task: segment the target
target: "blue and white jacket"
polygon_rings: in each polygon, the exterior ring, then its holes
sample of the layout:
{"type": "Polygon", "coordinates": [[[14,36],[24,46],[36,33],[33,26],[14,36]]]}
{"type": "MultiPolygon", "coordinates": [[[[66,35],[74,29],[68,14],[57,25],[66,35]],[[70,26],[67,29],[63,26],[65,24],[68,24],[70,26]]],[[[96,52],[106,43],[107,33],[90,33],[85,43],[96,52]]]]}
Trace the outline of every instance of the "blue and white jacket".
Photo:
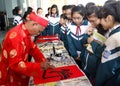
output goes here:
{"type": "MultiPolygon", "coordinates": [[[[75,23],[71,23],[71,25],[68,25],[67,39],[68,41],[69,51],[72,57],[74,58],[79,57],[78,52],[76,51],[83,52],[84,52],[85,48],[84,46],[84,42],[85,42],[88,40],[86,39],[88,36],[86,33],[87,28],[89,27],[88,22],[87,20],[83,20],[83,21],[82,25],[81,25],[77,35],[76,34],[77,27],[75,23]]],[[[82,58],[82,55],[79,56],[82,58]]]]}
{"type": "Polygon", "coordinates": [[[87,49],[85,50],[84,59],[82,62],[83,71],[85,72],[89,79],[94,79],[96,75],[96,72],[101,61],[102,53],[104,50],[105,46],[103,45],[101,45],[97,42],[93,40],[90,44],[92,48],[93,52],[94,53],[90,53],[87,49]]]}
{"type": "Polygon", "coordinates": [[[21,24],[23,21],[21,16],[20,15],[16,15],[14,16],[13,25],[15,26],[21,24]]]}
{"type": "Polygon", "coordinates": [[[48,26],[46,28],[42,33],[42,35],[54,35],[59,34],[60,28],[60,23],[59,22],[60,18],[58,17],[54,17],[56,18],[49,16],[48,18],[49,22],[48,26]]]}
{"type": "Polygon", "coordinates": [[[96,79],[95,81],[95,85],[93,86],[120,86],[120,39],[119,41],[120,33],[120,25],[116,25],[118,26],[113,27],[106,42],[105,43],[106,48],[105,49],[102,56],[101,63],[99,66],[97,73],[96,79]]]}

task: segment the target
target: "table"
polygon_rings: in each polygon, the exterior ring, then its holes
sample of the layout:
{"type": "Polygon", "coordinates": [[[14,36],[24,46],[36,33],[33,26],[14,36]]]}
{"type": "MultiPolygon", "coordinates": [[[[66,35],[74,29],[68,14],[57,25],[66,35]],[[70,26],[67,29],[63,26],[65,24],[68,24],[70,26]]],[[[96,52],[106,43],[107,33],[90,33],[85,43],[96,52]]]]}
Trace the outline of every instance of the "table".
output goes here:
{"type": "Polygon", "coordinates": [[[81,69],[79,69],[79,68],[76,64],[72,57],[70,57],[67,51],[64,46],[63,42],[58,39],[55,38],[55,37],[39,37],[39,43],[38,41],[37,45],[45,56],[50,62],[52,64],[57,68],[53,69],[50,69],[45,71],[41,71],[39,75],[36,77],[34,77],[34,84],[36,84],[38,86],[92,86],[85,74],[83,73],[81,69]],[[55,39],[53,40],[52,38],[53,38],[55,39]]]}

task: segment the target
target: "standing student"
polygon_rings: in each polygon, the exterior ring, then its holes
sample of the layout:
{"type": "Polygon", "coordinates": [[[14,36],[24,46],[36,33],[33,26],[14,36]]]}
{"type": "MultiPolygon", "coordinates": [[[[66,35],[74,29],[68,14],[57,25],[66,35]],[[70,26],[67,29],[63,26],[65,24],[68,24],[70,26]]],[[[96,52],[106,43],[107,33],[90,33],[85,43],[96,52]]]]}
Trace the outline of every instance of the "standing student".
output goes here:
{"type": "Polygon", "coordinates": [[[109,34],[108,38],[105,43],[106,48],[104,50],[102,56],[101,62],[98,69],[96,78],[94,86],[120,86],[120,41],[118,37],[120,37],[120,9],[119,11],[120,5],[120,1],[118,1],[108,4],[106,4],[101,10],[100,14],[101,22],[102,25],[105,30],[109,30],[109,34]]]}
{"type": "Polygon", "coordinates": [[[68,25],[72,23],[72,19],[71,14],[72,8],[75,6],[71,5],[67,5],[65,9],[65,13],[68,19],[67,24],[68,25]]]}
{"type": "Polygon", "coordinates": [[[59,15],[59,11],[57,5],[56,6],[55,4],[51,6],[51,11],[50,9],[51,13],[50,11],[50,16],[48,16],[49,24],[46,28],[40,35],[47,35],[51,36],[56,35],[58,36],[60,26],[59,21],[60,20],[59,15]]]}
{"type": "Polygon", "coordinates": [[[43,16],[43,9],[41,8],[37,8],[37,15],[42,16],[43,16]]]}
{"type": "Polygon", "coordinates": [[[72,57],[76,60],[77,64],[81,67],[81,62],[83,58],[83,54],[82,56],[81,52],[84,52],[85,48],[83,44],[83,41],[85,41],[84,39],[82,42],[82,38],[83,39],[88,36],[86,34],[87,30],[88,26],[89,28],[88,21],[86,20],[84,20],[85,14],[85,9],[83,5],[81,5],[73,7],[71,15],[72,15],[72,19],[73,21],[69,26],[68,24],[68,29],[69,29],[67,33],[67,37],[69,49],[69,51],[72,57]]]}
{"type": "Polygon", "coordinates": [[[51,11],[50,12],[51,8],[49,6],[47,10],[48,12],[49,13],[45,14],[45,17],[49,18],[47,17],[49,16],[51,11]]]}
{"type": "Polygon", "coordinates": [[[62,8],[62,14],[65,14],[65,11],[67,7],[67,5],[64,5],[62,8]]]}
{"type": "MultiPolygon", "coordinates": [[[[101,34],[102,36],[106,36],[105,35],[107,31],[108,30],[104,30],[100,23],[100,18],[98,18],[98,14],[101,8],[101,7],[93,5],[94,6],[91,6],[85,10],[87,11],[86,14],[88,20],[91,24],[91,30],[90,29],[89,27],[90,32],[91,31],[91,36],[88,38],[88,44],[90,44],[93,52],[90,52],[90,51],[86,49],[85,51],[83,65],[83,69],[87,76],[90,80],[93,84],[92,80],[93,81],[94,80],[96,76],[96,72],[100,63],[103,50],[104,50],[104,43],[100,42],[101,41],[96,41],[92,36],[93,33],[97,31],[97,33],[101,34]]],[[[88,33],[90,33],[89,31],[88,33]]]]}
{"type": "Polygon", "coordinates": [[[35,35],[39,33],[39,32],[44,30],[48,23],[48,21],[47,20],[42,18],[42,17],[37,16],[34,12],[31,12],[27,17],[25,22],[15,27],[9,31],[6,35],[3,43],[2,52],[2,57],[0,61],[0,65],[3,65],[0,68],[0,85],[9,86],[28,86],[30,76],[37,76],[39,70],[40,71],[41,69],[45,70],[52,67],[47,61],[44,56],[40,51],[38,48],[31,39],[31,35],[35,35]],[[35,63],[31,62],[28,62],[28,56],[29,54],[33,56],[35,60],[35,63]]]}
{"type": "Polygon", "coordinates": [[[68,47],[67,36],[67,32],[68,28],[67,23],[68,19],[66,15],[65,14],[61,14],[60,19],[61,28],[60,26],[59,36],[60,40],[62,40],[67,51],[69,51],[68,47]]]}
{"type": "Polygon", "coordinates": [[[23,22],[22,17],[22,9],[18,6],[16,7],[12,10],[13,16],[14,14],[13,26],[15,26],[21,24],[23,22]]]}

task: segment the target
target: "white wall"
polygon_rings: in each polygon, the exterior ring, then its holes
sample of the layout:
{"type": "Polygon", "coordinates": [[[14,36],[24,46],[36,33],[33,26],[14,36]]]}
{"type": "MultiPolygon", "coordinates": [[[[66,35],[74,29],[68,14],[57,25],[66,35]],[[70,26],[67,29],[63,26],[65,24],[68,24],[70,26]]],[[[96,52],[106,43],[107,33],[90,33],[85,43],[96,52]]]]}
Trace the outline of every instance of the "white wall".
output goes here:
{"type": "Polygon", "coordinates": [[[0,0],[0,11],[5,11],[5,1],[4,0],[0,0]]]}

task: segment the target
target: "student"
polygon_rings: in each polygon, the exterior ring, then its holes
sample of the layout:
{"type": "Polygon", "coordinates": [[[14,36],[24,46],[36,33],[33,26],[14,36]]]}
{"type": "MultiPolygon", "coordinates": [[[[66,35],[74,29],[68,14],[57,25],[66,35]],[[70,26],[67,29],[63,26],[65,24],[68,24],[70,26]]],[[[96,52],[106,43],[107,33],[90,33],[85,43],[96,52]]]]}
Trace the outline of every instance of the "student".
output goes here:
{"type": "Polygon", "coordinates": [[[65,13],[68,19],[67,25],[71,24],[72,22],[71,11],[74,6],[72,5],[67,5],[65,11],[65,13]]]}
{"type": "MultiPolygon", "coordinates": [[[[91,6],[85,10],[87,11],[86,14],[88,20],[91,24],[91,34],[89,31],[88,33],[92,35],[88,38],[88,43],[91,45],[93,52],[91,52],[86,49],[85,52],[84,57],[84,61],[82,62],[83,64],[83,69],[87,76],[90,80],[93,84],[93,82],[92,82],[95,78],[97,69],[100,63],[103,50],[104,50],[104,44],[102,44],[102,43],[95,40],[94,39],[92,36],[93,33],[97,31],[98,33],[104,36],[105,36],[105,35],[107,31],[108,30],[104,30],[100,23],[100,18],[98,18],[98,14],[101,8],[102,7],[99,7],[94,5],[92,6],[91,6]]],[[[90,29],[89,27],[89,29],[88,32],[90,29]]]]}
{"type": "Polygon", "coordinates": [[[120,37],[120,9],[119,11],[120,5],[120,1],[118,1],[108,4],[106,4],[101,10],[100,14],[101,22],[102,25],[105,30],[109,30],[109,36],[105,43],[106,48],[104,50],[102,55],[101,64],[99,66],[97,73],[95,82],[94,86],[119,86],[120,84],[120,41],[118,37],[120,37]]]}
{"type": "Polygon", "coordinates": [[[23,17],[23,21],[26,21],[27,16],[32,12],[33,12],[33,8],[32,7],[28,7],[26,12],[24,13],[23,17]]]}
{"type": "Polygon", "coordinates": [[[37,8],[37,15],[42,16],[43,16],[43,9],[41,8],[37,8]]]}
{"type": "Polygon", "coordinates": [[[47,17],[49,16],[51,11],[50,12],[51,8],[49,7],[47,11],[49,12],[46,14],[45,13],[45,17],[49,18],[47,17]]]}
{"type": "Polygon", "coordinates": [[[41,34],[43,35],[47,35],[51,36],[54,35],[58,35],[59,30],[60,26],[59,21],[60,20],[59,15],[59,11],[57,5],[55,5],[55,4],[51,6],[51,12],[49,13],[51,13],[49,17],[48,16],[49,24],[46,28],[41,34]]]}
{"type": "Polygon", "coordinates": [[[85,7],[87,9],[89,9],[89,7],[94,6],[95,6],[95,3],[93,2],[88,2],[85,7]]]}
{"type": "Polygon", "coordinates": [[[72,25],[68,25],[68,29],[69,29],[67,33],[67,37],[69,49],[69,51],[71,55],[76,61],[77,63],[78,61],[78,65],[81,66],[80,62],[80,58],[82,62],[83,56],[83,55],[79,53],[84,52],[85,48],[81,40],[85,38],[83,37],[86,37],[87,28],[89,27],[88,22],[87,20],[84,20],[85,14],[85,9],[83,5],[80,5],[78,6],[73,7],[71,15],[72,15],[72,20],[74,21],[70,24],[72,25]]]}
{"type": "Polygon", "coordinates": [[[13,16],[14,14],[13,26],[15,26],[21,24],[23,22],[22,18],[21,14],[22,16],[22,9],[18,6],[16,7],[12,10],[13,16]]]}
{"type": "Polygon", "coordinates": [[[61,14],[60,18],[60,22],[61,26],[59,36],[60,40],[62,40],[67,51],[69,50],[68,48],[67,35],[66,37],[68,28],[66,24],[68,20],[67,16],[65,14],[61,14]]]}
{"type": "Polygon", "coordinates": [[[67,7],[67,5],[64,5],[62,8],[62,14],[65,14],[65,11],[67,7]]]}
{"type": "Polygon", "coordinates": [[[2,58],[0,62],[0,63],[2,66],[0,68],[0,85],[11,86],[28,86],[28,84],[30,76],[37,76],[39,70],[43,69],[44,70],[48,69],[53,67],[53,66],[49,64],[42,53],[40,51],[38,48],[31,39],[31,35],[33,35],[37,34],[41,31],[43,31],[46,26],[47,26],[48,22],[47,20],[42,18],[38,16],[33,12],[29,14],[26,19],[28,19],[25,22],[17,26],[12,29],[7,33],[3,43],[2,52],[2,58]],[[33,56],[35,60],[35,63],[31,62],[28,62],[28,56],[29,54],[33,56]]]}

